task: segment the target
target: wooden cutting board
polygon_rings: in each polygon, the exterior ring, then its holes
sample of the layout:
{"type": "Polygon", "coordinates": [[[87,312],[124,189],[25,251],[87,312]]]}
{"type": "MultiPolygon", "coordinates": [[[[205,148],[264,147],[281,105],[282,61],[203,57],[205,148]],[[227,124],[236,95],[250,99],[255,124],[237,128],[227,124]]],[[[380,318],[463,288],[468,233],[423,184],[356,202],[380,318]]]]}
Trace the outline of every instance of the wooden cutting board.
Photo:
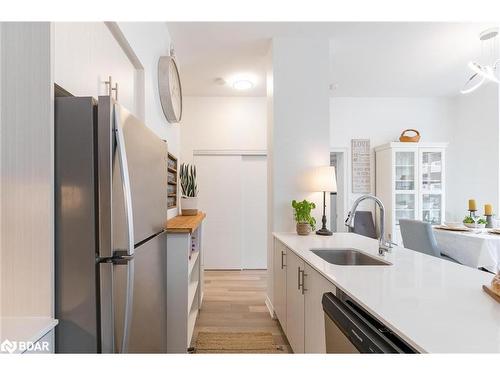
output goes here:
{"type": "Polygon", "coordinates": [[[443,225],[438,225],[433,227],[436,229],[438,229],[451,231],[468,232],[473,230],[471,228],[463,227],[451,227],[443,225]]]}

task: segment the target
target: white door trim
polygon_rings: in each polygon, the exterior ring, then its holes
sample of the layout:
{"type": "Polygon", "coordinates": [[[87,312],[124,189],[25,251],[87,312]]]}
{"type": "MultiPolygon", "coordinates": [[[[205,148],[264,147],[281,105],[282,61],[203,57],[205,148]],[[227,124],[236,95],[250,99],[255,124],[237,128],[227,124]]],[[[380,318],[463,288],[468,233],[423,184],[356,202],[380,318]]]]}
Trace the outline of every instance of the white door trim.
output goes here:
{"type": "MultiPolygon", "coordinates": [[[[343,192],[344,190],[343,199],[343,206],[344,210],[342,218],[337,218],[338,225],[337,226],[337,230],[339,229],[343,222],[345,218],[350,207],[349,208],[350,182],[350,151],[348,147],[330,147],[330,153],[339,153],[343,154],[343,172],[342,176],[343,180],[343,192]]],[[[338,173],[338,171],[335,172],[338,173]]]]}

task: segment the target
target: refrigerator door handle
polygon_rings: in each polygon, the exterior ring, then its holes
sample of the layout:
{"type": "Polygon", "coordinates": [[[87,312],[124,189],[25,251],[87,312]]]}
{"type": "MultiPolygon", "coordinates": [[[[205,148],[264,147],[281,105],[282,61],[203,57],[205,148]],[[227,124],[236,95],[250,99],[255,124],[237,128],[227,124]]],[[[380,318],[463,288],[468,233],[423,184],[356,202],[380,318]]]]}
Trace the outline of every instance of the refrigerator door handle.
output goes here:
{"type": "Polygon", "coordinates": [[[119,353],[127,353],[132,320],[132,314],[134,291],[134,260],[133,258],[127,261],[127,276],[125,296],[124,316],[123,331],[122,340],[119,353]]]}
{"type": "Polygon", "coordinates": [[[134,230],[133,219],[132,198],[126,151],[124,134],[120,117],[120,112],[114,104],[114,129],[116,136],[117,149],[123,190],[125,209],[125,216],[128,241],[128,248],[125,254],[130,256],[134,254],[134,230]]]}

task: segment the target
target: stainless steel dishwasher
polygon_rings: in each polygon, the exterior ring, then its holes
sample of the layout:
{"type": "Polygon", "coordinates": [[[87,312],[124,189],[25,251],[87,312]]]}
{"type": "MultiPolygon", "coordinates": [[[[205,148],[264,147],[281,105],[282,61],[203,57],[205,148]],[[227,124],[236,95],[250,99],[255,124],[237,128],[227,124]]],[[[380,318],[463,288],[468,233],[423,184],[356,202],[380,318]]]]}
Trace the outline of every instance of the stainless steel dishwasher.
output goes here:
{"type": "Polygon", "coordinates": [[[417,351],[367,312],[341,291],[337,289],[337,295],[330,293],[325,293],[322,299],[325,321],[326,353],[417,353],[417,351]]]}

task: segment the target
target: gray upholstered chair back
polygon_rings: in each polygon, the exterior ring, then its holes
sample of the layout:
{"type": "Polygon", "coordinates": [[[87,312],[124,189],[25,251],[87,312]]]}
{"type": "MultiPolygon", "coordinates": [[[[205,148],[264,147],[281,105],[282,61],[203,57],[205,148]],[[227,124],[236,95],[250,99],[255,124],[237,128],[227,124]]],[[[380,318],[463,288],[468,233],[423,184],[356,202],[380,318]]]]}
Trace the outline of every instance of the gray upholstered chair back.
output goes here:
{"type": "Polygon", "coordinates": [[[371,211],[356,211],[354,218],[353,232],[364,236],[376,239],[377,235],[373,218],[371,211]]]}
{"type": "Polygon", "coordinates": [[[401,219],[399,221],[404,247],[416,251],[437,257],[441,257],[432,229],[431,224],[419,220],[401,219]]]}

